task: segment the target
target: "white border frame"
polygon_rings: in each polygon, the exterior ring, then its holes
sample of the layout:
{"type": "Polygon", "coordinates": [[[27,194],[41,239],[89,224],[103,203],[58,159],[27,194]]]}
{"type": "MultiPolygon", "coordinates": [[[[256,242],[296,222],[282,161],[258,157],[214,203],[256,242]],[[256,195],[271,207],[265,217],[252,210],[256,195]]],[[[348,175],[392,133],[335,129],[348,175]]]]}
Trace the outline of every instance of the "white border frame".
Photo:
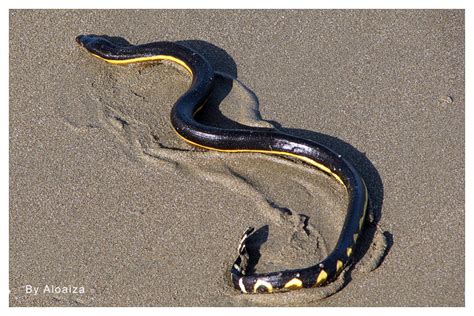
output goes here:
{"type": "MultiPolygon", "coordinates": [[[[408,312],[418,313],[423,312],[439,315],[446,312],[460,314],[472,313],[473,294],[472,290],[473,244],[473,217],[472,213],[473,199],[470,195],[466,195],[465,228],[466,261],[465,268],[465,300],[466,308],[450,308],[449,311],[443,308],[416,309],[412,308],[395,309],[391,308],[364,308],[360,309],[326,308],[317,311],[312,308],[201,308],[99,308],[35,308],[9,307],[9,229],[9,146],[9,107],[0,106],[0,147],[2,151],[0,170],[1,199],[4,216],[0,222],[1,241],[0,246],[2,257],[0,264],[0,288],[1,312],[10,315],[23,315],[27,313],[38,315],[63,315],[64,313],[76,315],[86,312],[92,315],[97,315],[112,311],[115,315],[146,314],[166,313],[170,312],[181,314],[196,313],[215,314],[252,315],[263,312],[274,315],[280,315],[284,313],[294,313],[311,315],[322,312],[326,315],[356,314],[373,315],[381,313],[391,315],[408,312]]],[[[362,1],[341,0],[337,1],[314,1],[294,0],[286,2],[276,0],[272,1],[237,0],[232,3],[226,3],[221,0],[193,0],[153,1],[140,0],[128,1],[119,0],[111,1],[76,0],[62,1],[55,0],[43,1],[24,0],[11,1],[1,1],[1,59],[2,65],[7,65],[1,73],[1,95],[2,105],[8,104],[9,96],[9,58],[9,9],[45,9],[54,8],[77,9],[105,9],[109,8],[122,9],[130,8],[147,9],[165,8],[170,9],[193,8],[216,8],[237,9],[250,8],[326,9],[465,9],[466,37],[465,65],[466,69],[466,100],[471,100],[472,66],[473,53],[472,44],[472,21],[473,1],[454,0],[448,1],[434,0],[436,1],[404,0],[383,2],[374,0],[362,1]]],[[[470,124],[466,124],[466,191],[473,192],[473,170],[469,164],[472,160],[472,147],[467,140],[472,139],[473,128],[470,124]]],[[[472,120],[472,111],[466,106],[466,123],[472,120]]]]}

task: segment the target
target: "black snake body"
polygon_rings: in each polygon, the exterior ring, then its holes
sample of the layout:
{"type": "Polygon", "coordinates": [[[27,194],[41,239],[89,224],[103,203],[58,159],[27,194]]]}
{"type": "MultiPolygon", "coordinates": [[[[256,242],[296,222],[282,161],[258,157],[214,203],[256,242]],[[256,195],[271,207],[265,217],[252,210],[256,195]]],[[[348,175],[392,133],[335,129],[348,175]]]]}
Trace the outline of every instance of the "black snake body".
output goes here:
{"type": "Polygon", "coordinates": [[[169,60],[183,66],[192,76],[192,85],[176,102],[171,112],[171,122],[178,136],[188,143],[202,148],[224,152],[253,152],[288,156],[299,159],[329,174],[346,188],[349,199],[345,221],[336,246],[326,258],[312,266],[305,268],[258,274],[246,274],[246,241],[253,229],[249,229],[244,235],[239,246],[239,256],[231,269],[231,278],[235,287],[245,293],[267,293],[320,286],[334,280],[343,269],[351,263],[353,252],[363,225],[367,206],[368,196],[366,187],[362,178],[353,166],[342,157],[324,146],[313,141],[281,133],[269,128],[224,129],[201,124],[194,119],[194,114],[204,106],[214,86],[214,71],[209,62],[196,52],[182,45],[171,42],[158,42],[140,45],[117,45],[104,36],[88,35],[80,35],[75,39],[79,44],[96,57],[113,64],[127,64],[139,62],[158,62],[164,60],[169,60]]]}

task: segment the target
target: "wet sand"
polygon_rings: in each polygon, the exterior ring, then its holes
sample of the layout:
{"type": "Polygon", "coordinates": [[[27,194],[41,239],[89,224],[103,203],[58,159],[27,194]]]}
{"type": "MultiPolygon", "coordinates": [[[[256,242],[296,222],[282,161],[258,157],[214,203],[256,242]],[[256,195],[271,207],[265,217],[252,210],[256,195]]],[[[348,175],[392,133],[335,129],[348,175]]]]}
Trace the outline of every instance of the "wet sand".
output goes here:
{"type": "Polygon", "coordinates": [[[81,10],[10,11],[10,306],[464,306],[464,11],[456,11],[211,11],[159,11],[81,10]],[[114,67],[91,57],[75,44],[75,36],[90,33],[120,36],[135,44],[161,40],[181,41],[207,57],[218,72],[218,87],[198,119],[204,122],[230,128],[236,124],[269,126],[326,144],[356,165],[366,181],[371,199],[370,215],[354,266],[327,287],[273,295],[242,296],[231,287],[228,274],[241,235],[249,225],[258,228],[254,243],[261,255],[257,270],[262,271],[309,266],[326,255],[335,244],[344,218],[346,198],[344,190],[325,174],[296,161],[257,154],[224,154],[193,149],[176,137],[169,124],[169,113],[174,102],[187,88],[191,80],[183,70],[169,63],[150,66],[114,67]],[[60,293],[48,293],[46,288],[60,287],[60,293]],[[28,293],[30,286],[38,289],[38,294],[28,293]]]}

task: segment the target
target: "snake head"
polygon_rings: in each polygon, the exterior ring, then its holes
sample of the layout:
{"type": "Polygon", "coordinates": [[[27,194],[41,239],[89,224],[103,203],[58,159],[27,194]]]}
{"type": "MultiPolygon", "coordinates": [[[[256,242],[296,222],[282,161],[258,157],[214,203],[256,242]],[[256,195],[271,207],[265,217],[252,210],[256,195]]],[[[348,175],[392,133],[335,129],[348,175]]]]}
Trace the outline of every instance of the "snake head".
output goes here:
{"type": "Polygon", "coordinates": [[[108,36],[103,36],[91,34],[86,35],[81,35],[77,36],[75,40],[79,45],[87,50],[91,53],[102,57],[107,54],[111,52],[116,45],[112,42],[108,36]]]}

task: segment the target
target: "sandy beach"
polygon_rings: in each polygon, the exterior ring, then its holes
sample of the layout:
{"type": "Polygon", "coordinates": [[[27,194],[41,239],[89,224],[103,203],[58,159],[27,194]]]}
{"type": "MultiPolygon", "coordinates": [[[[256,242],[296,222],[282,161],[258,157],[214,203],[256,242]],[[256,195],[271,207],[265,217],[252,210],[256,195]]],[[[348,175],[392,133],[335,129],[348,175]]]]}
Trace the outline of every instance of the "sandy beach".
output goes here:
{"type": "Polygon", "coordinates": [[[464,10],[11,10],[10,23],[10,306],[464,306],[464,196],[464,10]],[[257,127],[264,126],[317,141],[339,153],[356,166],[366,182],[370,198],[369,214],[353,265],[334,282],[324,287],[269,295],[242,295],[230,285],[229,272],[242,234],[249,225],[258,229],[254,242],[260,253],[257,273],[309,266],[324,258],[335,245],[344,219],[347,196],[343,187],[321,171],[292,160],[260,154],[228,154],[195,149],[178,138],[170,126],[169,115],[174,102],[186,91],[192,79],[183,69],[169,62],[154,65],[112,66],[87,54],[74,40],[78,34],[101,34],[120,37],[134,44],[162,41],[178,41],[206,57],[216,69],[217,86],[198,119],[204,123],[231,129],[236,123],[257,127]]]}

